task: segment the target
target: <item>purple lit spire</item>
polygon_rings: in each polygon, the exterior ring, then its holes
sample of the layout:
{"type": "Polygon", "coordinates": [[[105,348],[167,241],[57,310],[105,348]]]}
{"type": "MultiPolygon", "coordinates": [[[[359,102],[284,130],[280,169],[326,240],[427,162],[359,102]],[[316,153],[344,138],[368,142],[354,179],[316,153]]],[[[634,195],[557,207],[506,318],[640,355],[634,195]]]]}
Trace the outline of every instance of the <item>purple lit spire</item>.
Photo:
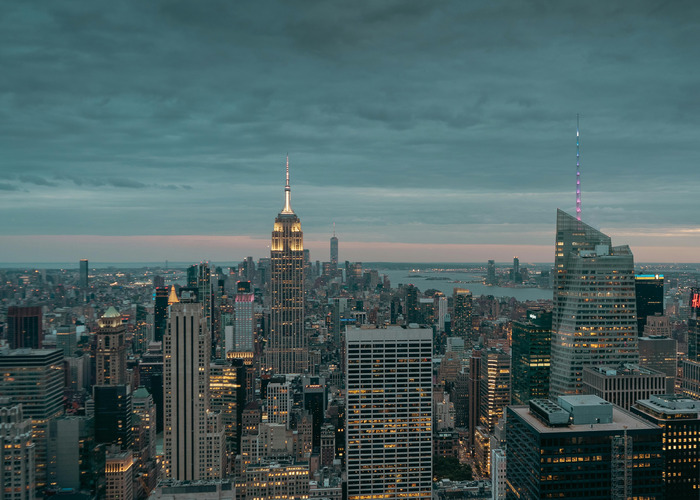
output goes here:
{"type": "Polygon", "coordinates": [[[580,162],[579,133],[579,114],[577,114],[576,146],[576,214],[577,220],[581,221],[581,192],[580,169],[580,162]]]}

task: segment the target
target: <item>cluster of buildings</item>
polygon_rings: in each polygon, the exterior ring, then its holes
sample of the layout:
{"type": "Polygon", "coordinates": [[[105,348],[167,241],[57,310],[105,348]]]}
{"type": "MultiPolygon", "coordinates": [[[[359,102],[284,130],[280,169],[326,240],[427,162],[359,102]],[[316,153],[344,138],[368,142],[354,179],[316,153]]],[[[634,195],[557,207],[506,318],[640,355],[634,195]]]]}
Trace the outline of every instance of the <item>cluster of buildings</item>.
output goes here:
{"type": "MultiPolygon", "coordinates": [[[[284,205],[274,222],[269,258],[249,259],[225,269],[204,262],[181,269],[91,271],[85,259],[76,273],[64,270],[2,271],[3,344],[0,349],[0,441],[4,452],[0,483],[2,498],[27,499],[42,495],[71,498],[251,499],[532,498],[696,498],[700,495],[700,289],[690,287],[697,276],[681,271],[668,275],[637,273],[629,246],[613,246],[610,237],[560,210],[557,215],[554,269],[536,278],[553,282],[553,301],[526,302],[473,295],[467,288],[455,287],[451,296],[403,283],[393,289],[387,277],[358,263],[339,263],[338,237],[332,234],[329,262],[313,262],[304,247],[301,221],[292,208],[288,169],[284,205]],[[468,480],[442,466],[453,463],[468,480]]],[[[500,274],[492,260],[486,268],[486,284],[520,284],[532,278],[516,257],[512,269],[500,274]]]]}

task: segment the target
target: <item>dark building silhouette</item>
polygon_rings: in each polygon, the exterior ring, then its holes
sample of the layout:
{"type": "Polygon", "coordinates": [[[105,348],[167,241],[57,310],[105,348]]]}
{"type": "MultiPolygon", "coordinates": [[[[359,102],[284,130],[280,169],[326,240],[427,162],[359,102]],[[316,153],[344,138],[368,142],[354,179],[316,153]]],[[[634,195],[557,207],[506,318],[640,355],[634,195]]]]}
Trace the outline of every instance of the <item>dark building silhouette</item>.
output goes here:
{"type": "Polygon", "coordinates": [[[41,307],[22,307],[12,306],[8,308],[7,316],[8,328],[8,338],[11,349],[29,348],[32,349],[41,349],[43,342],[42,313],[41,307]]]}
{"type": "Polygon", "coordinates": [[[506,430],[507,447],[506,499],[580,498],[606,500],[613,498],[663,498],[662,470],[663,466],[662,429],[596,396],[560,396],[557,403],[547,400],[531,400],[528,406],[511,406],[507,407],[506,430]]]}
{"type": "Polygon", "coordinates": [[[131,389],[129,385],[106,385],[93,387],[95,430],[95,442],[118,445],[122,449],[129,449],[133,443],[132,426],[132,415],[133,411],[131,389]]]}
{"type": "Polygon", "coordinates": [[[551,354],[552,312],[544,309],[533,309],[527,311],[525,321],[512,323],[512,396],[513,404],[524,405],[531,399],[547,399],[549,394],[549,371],[551,354]]]}
{"type": "Polygon", "coordinates": [[[663,315],[664,295],[664,275],[635,275],[635,287],[637,314],[638,330],[638,336],[644,336],[644,327],[647,321],[647,316],[663,315]]]}
{"type": "Polygon", "coordinates": [[[88,259],[81,259],[79,263],[80,268],[79,271],[79,285],[83,290],[87,289],[89,285],[88,280],[88,259]]]}
{"type": "Polygon", "coordinates": [[[167,310],[169,293],[167,287],[159,287],[155,289],[154,320],[154,335],[153,340],[157,342],[162,342],[164,333],[167,326],[167,310]]]}

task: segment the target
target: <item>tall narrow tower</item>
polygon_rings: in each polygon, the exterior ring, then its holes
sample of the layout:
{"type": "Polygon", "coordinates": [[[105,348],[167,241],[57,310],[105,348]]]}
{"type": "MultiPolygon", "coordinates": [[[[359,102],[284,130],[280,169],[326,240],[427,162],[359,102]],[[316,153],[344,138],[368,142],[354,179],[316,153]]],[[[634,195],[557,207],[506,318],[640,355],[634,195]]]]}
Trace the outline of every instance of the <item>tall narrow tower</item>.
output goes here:
{"type": "Polygon", "coordinates": [[[335,223],[333,223],[333,235],[330,240],[330,261],[333,272],[337,271],[339,251],[338,253],[338,239],[336,235],[335,227],[335,223]]]}
{"type": "Polygon", "coordinates": [[[183,293],[179,300],[175,295],[169,302],[169,313],[168,326],[164,338],[164,401],[165,405],[164,428],[164,467],[166,477],[178,480],[220,479],[223,472],[224,448],[224,432],[219,414],[210,411],[210,395],[209,391],[211,339],[201,303],[196,302],[192,294],[183,293]]]}
{"type": "Polygon", "coordinates": [[[266,352],[266,368],[278,374],[304,373],[308,367],[308,354],[304,328],[304,265],[303,236],[300,220],[291,207],[291,190],[289,180],[289,162],[287,157],[285,195],[285,205],[275,220],[271,244],[271,270],[270,305],[271,309],[270,336],[266,352]]]}
{"type": "Polygon", "coordinates": [[[581,221],[581,193],[580,170],[580,145],[579,122],[579,114],[577,114],[576,142],[576,216],[577,220],[581,221]]]}
{"type": "Polygon", "coordinates": [[[126,383],[126,332],[120,313],[111,305],[98,321],[96,363],[96,375],[97,385],[121,385],[126,383]]]}

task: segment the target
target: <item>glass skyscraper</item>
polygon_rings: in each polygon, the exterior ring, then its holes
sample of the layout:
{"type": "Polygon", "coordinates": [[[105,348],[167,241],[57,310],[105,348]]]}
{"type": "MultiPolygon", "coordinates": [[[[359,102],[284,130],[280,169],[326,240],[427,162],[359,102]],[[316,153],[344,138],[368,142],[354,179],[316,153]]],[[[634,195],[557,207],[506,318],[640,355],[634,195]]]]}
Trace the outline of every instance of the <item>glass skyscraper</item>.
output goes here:
{"type": "Polygon", "coordinates": [[[613,365],[638,362],[637,326],[633,253],[628,246],[612,246],[610,237],[558,209],[557,214],[551,366],[550,396],[581,393],[583,386],[583,368],[592,365],[613,365]]]}

